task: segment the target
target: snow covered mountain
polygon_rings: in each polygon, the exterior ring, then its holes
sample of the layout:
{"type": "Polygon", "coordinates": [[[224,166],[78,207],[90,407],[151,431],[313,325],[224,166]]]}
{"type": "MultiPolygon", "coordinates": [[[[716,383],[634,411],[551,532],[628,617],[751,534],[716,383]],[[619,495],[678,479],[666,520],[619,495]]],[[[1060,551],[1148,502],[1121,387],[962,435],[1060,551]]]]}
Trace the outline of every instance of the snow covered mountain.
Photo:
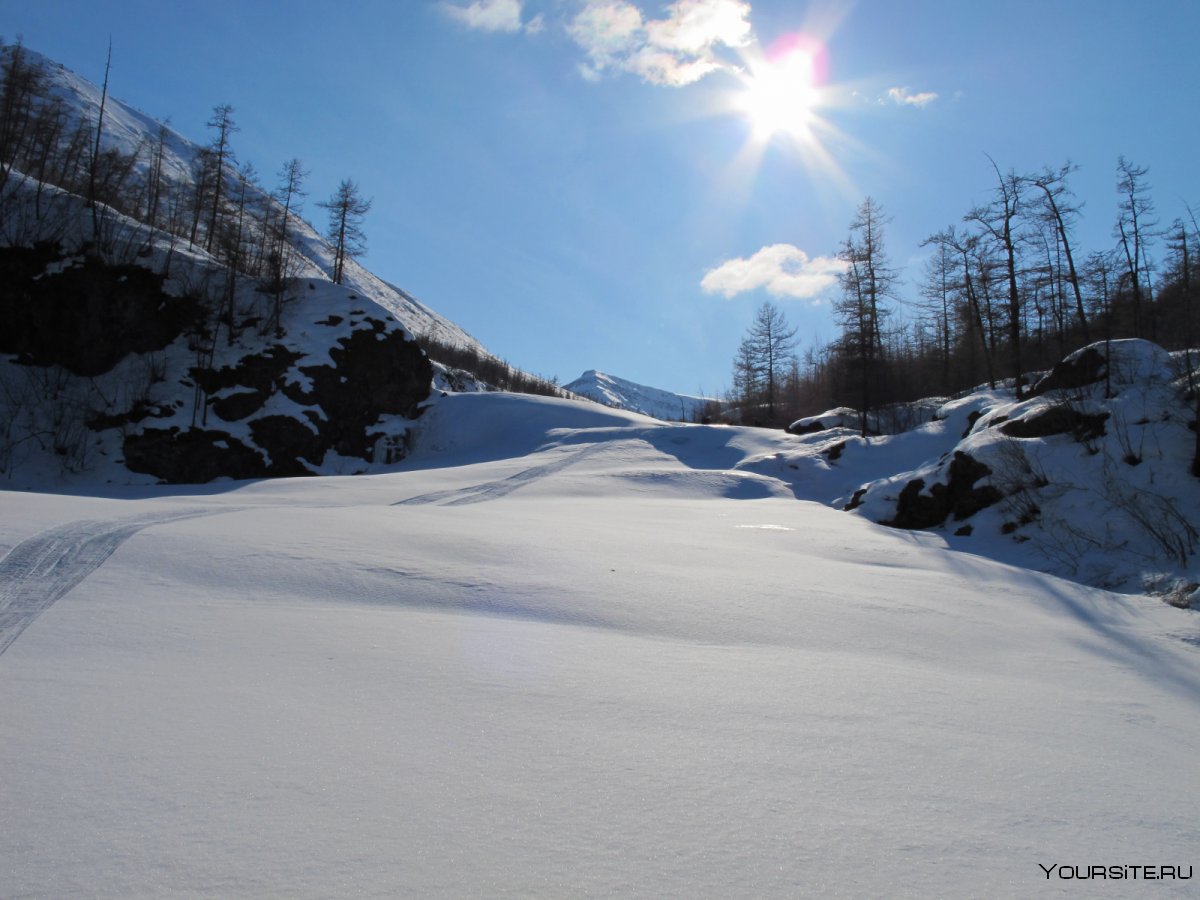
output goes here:
{"type": "Polygon", "coordinates": [[[706,405],[716,403],[710,398],[681,394],[643,385],[592,369],[585,372],[577,379],[563,386],[565,390],[611,407],[639,413],[667,421],[698,421],[706,405]]]}

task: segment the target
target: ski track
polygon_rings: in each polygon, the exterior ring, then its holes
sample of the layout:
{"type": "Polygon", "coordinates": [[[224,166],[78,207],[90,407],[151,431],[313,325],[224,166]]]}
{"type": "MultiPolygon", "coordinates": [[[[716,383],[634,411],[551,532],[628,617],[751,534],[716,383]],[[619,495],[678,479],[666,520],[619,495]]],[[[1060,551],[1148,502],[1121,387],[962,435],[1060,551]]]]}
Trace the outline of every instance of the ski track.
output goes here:
{"type": "Polygon", "coordinates": [[[130,537],[147,527],[183,519],[229,511],[206,509],[144,515],[113,521],[81,520],[46,530],[23,541],[11,549],[0,561],[0,656],[37,617],[96,570],[130,537]]]}
{"type": "Polygon", "coordinates": [[[602,444],[594,444],[583,449],[546,463],[528,468],[505,478],[468,487],[434,492],[405,499],[392,504],[393,506],[441,504],[449,506],[481,503],[501,498],[526,485],[563,470],[602,449],[602,444]]]}

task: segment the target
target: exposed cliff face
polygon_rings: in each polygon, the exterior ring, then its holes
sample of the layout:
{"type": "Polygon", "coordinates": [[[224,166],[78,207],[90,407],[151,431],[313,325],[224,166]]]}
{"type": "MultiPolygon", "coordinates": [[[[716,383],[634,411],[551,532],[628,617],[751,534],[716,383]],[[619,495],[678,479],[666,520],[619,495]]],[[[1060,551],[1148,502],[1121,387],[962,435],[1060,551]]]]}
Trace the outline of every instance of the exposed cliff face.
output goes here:
{"type": "Polygon", "coordinates": [[[33,247],[0,247],[0,353],[14,354],[18,363],[42,366],[57,365],[78,376],[95,376],[109,371],[127,355],[162,350],[181,335],[189,323],[196,322],[200,312],[195,301],[163,293],[163,276],[134,265],[107,265],[92,257],[65,259],[58,244],[41,243],[33,247]]]}
{"type": "Polygon", "coordinates": [[[108,480],[126,480],[136,473],[169,483],[200,483],[223,477],[238,479],[361,470],[403,458],[410,425],[430,391],[434,370],[422,350],[387,311],[344,288],[307,278],[292,283],[284,301],[281,333],[263,334],[256,328],[265,299],[249,280],[234,286],[232,303],[226,304],[224,272],[198,263],[170,279],[137,265],[110,266],[93,257],[67,257],[58,246],[42,243],[32,248],[0,248],[0,437],[0,475],[58,470],[67,475],[104,468],[108,480]]]}

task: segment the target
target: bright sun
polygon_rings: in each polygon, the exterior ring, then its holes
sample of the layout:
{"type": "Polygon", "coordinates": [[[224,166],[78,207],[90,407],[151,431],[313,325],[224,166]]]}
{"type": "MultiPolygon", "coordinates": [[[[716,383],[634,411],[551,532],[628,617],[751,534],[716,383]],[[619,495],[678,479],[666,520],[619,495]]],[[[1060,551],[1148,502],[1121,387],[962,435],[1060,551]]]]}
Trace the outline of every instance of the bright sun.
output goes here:
{"type": "Polygon", "coordinates": [[[765,141],[777,134],[784,134],[804,141],[810,137],[813,111],[820,101],[817,53],[809,49],[793,45],[752,67],[737,101],[739,108],[750,119],[756,139],[765,141]]]}

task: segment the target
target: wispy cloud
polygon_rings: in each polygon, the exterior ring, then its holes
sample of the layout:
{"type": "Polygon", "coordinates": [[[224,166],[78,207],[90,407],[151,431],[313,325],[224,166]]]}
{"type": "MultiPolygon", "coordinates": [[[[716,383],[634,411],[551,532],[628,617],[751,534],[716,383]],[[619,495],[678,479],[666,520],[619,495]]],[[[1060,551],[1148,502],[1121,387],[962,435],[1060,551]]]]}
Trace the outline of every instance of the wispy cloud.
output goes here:
{"type": "Polygon", "coordinates": [[[701,282],[701,288],[707,293],[718,293],[727,298],[765,288],[772,296],[799,299],[815,299],[837,284],[838,278],[845,268],[845,262],[835,257],[810,257],[806,252],[790,244],[775,244],[762,248],[748,258],[731,259],[706,272],[701,282]]]}
{"type": "MultiPolygon", "coordinates": [[[[517,32],[522,30],[521,16],[522,8],[522,0],[474,0],[465,6],[458,3],[444,3],[443,7],[450,16],[470,28],[493,32],[517,32]]],[[[541,30],[541,20],[539,16],[530,23],[534,30],[541,30]]]]}
{"type": "Polygon", "coordinates": [[[894,104],[922,108],[937,100],[939,96],[936,92],[928,92],[911,93],[907,87],[893,87],[887,90],[886,98],[894,104]]]}
{"type": "Polygon", "coordinates": [[[666,8],[666,18],[646,20],[641,9],[629,0],[585,0],[585,5],[568,25],[568,33],[588,57],[580,69],[586,78],[595,80],[608,70],[630,72],[653,84],[679,86],[690,84],[727,65],[716,56],[720,47],[742,47],[753,39],[749,16],[751,8],[747,0],[675,0],[666,8]]]}

